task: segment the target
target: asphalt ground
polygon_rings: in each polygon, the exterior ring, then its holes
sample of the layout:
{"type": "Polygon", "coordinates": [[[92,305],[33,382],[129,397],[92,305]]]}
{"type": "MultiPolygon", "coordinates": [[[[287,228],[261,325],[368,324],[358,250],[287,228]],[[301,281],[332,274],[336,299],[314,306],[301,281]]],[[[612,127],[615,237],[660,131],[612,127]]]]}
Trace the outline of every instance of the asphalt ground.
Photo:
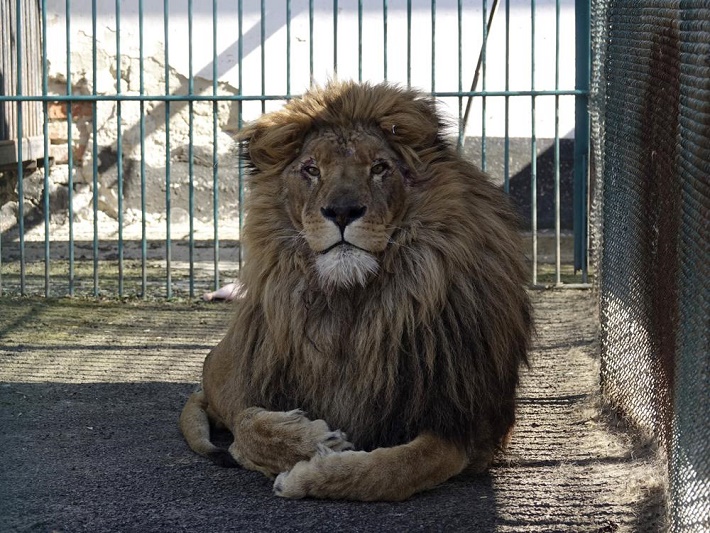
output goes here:
{"type": "Polygon", "coordinates": [[[508,454],[498,460],[487,475],[458,477],[402,503],[368,503],[278,499],[272,493],[271,482],[261,474],[241,469],[223,469],[192,453],[182,439],[176,423],[184,401],[198,381],[204,356],[226,330],[231,305],[222,303],[148,302],[100,302],[76,299],[0,299],[0,531],[215,531],[363,531],[478,531],[489,532],[590,531],[656,531],[663,528],[663,468],[654,450],[631,435],[600,409],[596,315],[590,291],[556,290],[534,292],[538,337],[519,395],[519,419],[508,454]]]}

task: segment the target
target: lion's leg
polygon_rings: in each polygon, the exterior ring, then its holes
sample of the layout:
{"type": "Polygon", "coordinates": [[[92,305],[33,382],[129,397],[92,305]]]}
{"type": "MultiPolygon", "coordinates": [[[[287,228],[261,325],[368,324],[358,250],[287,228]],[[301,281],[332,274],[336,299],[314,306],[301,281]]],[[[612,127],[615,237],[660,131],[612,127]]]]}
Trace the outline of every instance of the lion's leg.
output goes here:
{"type": "Polygon", "coordinates": [[[193,393],[188,399],[180,415],[179,425],[185,439],[192,450],[201,455],[207,457],[220,466],[229,467],[237,466],[237,464],[227,450],[215,446],[210,440],[210,420],[207,411],[207,407],[203,391],[200,390],[193,393]]]}
{"type": "Polygon", "coordinates": [[[347,441],[344,433],[338,430],[332,431],[324,420],[309,420],[300,409],[286,412],[264,410],[260,408],[252,407],[241,412],[234,419],[232,429],[234,441],[229,450],[236,461],[246,468],[259,471],[270,477],[291,469],[296,463],[312,458],[320,449],[338,452],[352,449],[352,444],[347,441]]]}
{"type": "Polygon", "coordinates": [[[274,491],[279,496],[294,498],[310,497],[369,501],[376,500],[400,501],[418,492],[434,487],[462,471],[468,463],[466,452],[463,448],[431,434],[422,434],[409,443],[391,448],[379,448],[370,452],[350,451],[338,453],[323,449],[311,459],[296,464],[291,471],[280,474],[274,484],[274,491]]]}

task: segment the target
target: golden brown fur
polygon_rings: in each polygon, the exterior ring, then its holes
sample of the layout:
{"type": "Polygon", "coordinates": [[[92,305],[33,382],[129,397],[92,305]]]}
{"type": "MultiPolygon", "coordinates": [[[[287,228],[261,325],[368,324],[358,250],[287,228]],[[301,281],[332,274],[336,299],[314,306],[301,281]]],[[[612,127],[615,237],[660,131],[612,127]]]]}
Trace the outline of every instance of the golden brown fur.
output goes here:
{"type": "Polygon", "coordinates": [[[246,293],[235,305],[234,318],[227,335],[205,360],[202,390],[190,397],[181,417],[181,428],[191,448],[224,464],[232,461],[277,477],[274,491],[283,496],[363,499],[402,499],[441,482],[465,468],[484,470],[513,426],[518,367],[527,361],[531,322],[521,250],[508,200],[477,168],[462,160],[442,137],[442,124],[432,101],[416,92],[387,85],[332,84],[288,103],[282,110],[262,117],[241,132],[250,173],[243,240],[248,255],[241,280],[246,293]],[[236,437],[228,453],[209,443],[209,421],[226,426],[236,437]]]}

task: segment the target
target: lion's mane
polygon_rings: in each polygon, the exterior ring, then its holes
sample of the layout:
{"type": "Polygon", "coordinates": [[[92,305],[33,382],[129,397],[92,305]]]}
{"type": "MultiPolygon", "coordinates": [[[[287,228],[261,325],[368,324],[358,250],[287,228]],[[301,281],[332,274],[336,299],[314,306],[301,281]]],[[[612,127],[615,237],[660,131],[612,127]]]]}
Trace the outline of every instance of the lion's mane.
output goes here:
{"type": "Polygon", "coordinates": [[[282,110],[265,116],[245,128],[240,136],[249,173],[243,241],[247,257],[241,278],[247,293],[238,303],[227,340],[236,356],[234,373],[227,382],[235,402],[276,410],[303,409],[313,418],[320,418],[345,431],[356,446],[366,450],[405,442],[426,430],[474,449],[495,449],[512,426],[519,365],[526,363],[531,329],[531,317],[522,252],[509,200],[477,168],[461,159],[441,134],[444,125],[431,100],[414,91],[386,85],[369,86],[350,83],[333,83],[289,102],[282,110]],[[376,131],[401,158],[408,189],[404,217],[381,256],[379,273],[364,286],[322,288],[314,271],[312,255],[287,216],[288,199],[280,174],[297,156],[308,133],[325,128],[351,128],[356,125],[376,131]]]}

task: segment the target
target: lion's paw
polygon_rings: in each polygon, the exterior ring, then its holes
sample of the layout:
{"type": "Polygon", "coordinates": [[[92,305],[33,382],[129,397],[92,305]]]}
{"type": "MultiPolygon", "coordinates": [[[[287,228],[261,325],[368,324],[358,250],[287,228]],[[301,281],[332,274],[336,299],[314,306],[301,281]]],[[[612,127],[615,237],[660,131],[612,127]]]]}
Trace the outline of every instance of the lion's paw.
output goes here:
{"type": "Polygon", "coordinates": [[[304,498],[308,494],[304,484],[300,478],[300,474],[308,469],[309,461],[301,461],[294,466],[290,471],[280,473],[276,478],[274,482],[273,489],[275,495],[280,497],[296,499],[304,498]]]}
{"type": "Polygon", "coordinates": [[[273,487],[275,496],[297,499],[306,497],[325,498],[348,498],[353,481],[353,473],[368,455],[366,452],[349,451],[337,452],[327,447],[320,445],[316,455],[307,461],[301,461],[297,463],[288,471],[280,473],[275,480],[273,487]]]}
{"type": "Polygon", "coordinates": [[[335,453],[354,449],[353,445],[348,441],[345,433],[339,430],[332,430],[323,419],[310,420],[302,410],[284,411],[270,411],[256,408],[247,410],[235,433],[235,440],[230,450],[232,454],[243,466],[263,472],[269,476],[274,476],[284,471],[290,470],[299,462],[328,453],[335,453]]]}

